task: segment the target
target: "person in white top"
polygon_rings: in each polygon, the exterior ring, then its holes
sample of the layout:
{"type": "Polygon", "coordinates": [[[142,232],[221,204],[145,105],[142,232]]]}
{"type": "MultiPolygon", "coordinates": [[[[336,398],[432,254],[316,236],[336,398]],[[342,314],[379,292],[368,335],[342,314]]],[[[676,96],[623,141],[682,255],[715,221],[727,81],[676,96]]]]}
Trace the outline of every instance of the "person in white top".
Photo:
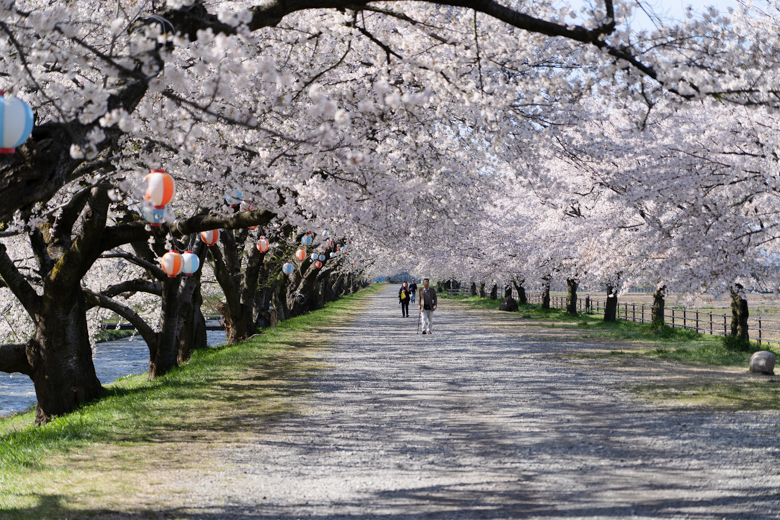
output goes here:
{"type": "Polygon", "coordinates": [[[432,316],[437,307],[437,295],[435,289],[429,287],[429,279],[425,278],[423,281],[423,287],[420,291],[419,300],[419,306],[423,319],[422,334],[431,334],[432,316]]]}

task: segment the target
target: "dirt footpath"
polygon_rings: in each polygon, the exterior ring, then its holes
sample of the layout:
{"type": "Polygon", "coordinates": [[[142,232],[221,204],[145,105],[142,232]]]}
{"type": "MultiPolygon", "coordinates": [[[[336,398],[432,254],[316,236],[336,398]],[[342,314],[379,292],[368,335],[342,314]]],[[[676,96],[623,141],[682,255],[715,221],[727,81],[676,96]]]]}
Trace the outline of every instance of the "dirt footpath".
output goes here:
{"type": "Polygon", "coordinates": [[[622,372],[561,355],[598,348],[597,340],[570,339],[548,328],[509,328],[481,313],[444,301],[434,316],[434,335],[415,335],[416,318],[401,318],[394,286],[372,297],[366,312],[354,323],[338,331],[339,343],[324,354],[331,367],[311,383],[313,392],[302,398],[304,414],[285,419],[258,434],[254,443],[214,449],[219,468],[193,476],[183,492],[171,498],[177,517],[230,519],[365,518],[407,519],[514,518],[780,518],[779,413],[713,412],[698,409],[676,410],[637,400],[621,387],[621,377],[636,379],[635,371],[622,372]]]}

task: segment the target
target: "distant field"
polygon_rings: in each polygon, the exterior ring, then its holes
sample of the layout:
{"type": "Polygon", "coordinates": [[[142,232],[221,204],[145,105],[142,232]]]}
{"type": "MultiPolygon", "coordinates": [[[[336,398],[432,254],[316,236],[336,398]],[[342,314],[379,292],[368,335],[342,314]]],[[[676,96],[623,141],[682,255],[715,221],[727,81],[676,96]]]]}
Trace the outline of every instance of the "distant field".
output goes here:
{"type": "MultiPolygon", "coordinates": [[[[681,310],[685,308],[687,320],[691,320],[698,310],[703,329],[709,327],[709,312],[713,313],[714,328],[722,335],[724,314],[729,327],[731,321],[730,298],[729,294],[725,293],[719,296],[705,294],[694,297],[672,294],[668,295],[666,299],[667,313],[672,308],[681,310]]],[[[753,293],[748,295],[750,319],[749,320],[750,336],[752,340],[758,340],[758,320],[761,319],[762,341],[770,341],[775,345],[780,344],[780,300],[772,294],[753,293]]],[[[631,310],[631,304],[636,305],[638,315],[640,305],[645,305],[647,314],[652,304],[652,293],[628,293],[619,297],[619,305],[628,303],[631,310]]],[[[584,299],[587,295],[602,302],[606,300],[606,292],[594,292],[580,291],[577,296],[584,299]]],[[[550,296],[566,297],[566,293],[553,291],[550,296]]],[[[676,313],[679,317],[681,323],[682,317],[681,313],[676,313]]]]}
{"type": "MultiPolygon", "coordinates": [[[[692,296],[671,294],[666,297],[667,324],[671,325],[670,312],[675,309],[675,325],[680,327],[684,320],[689,327],[694,326],[697,310],[699,313],[699,330],[708,334],[710,327],[710,313],[712,313],[712,333],[723,335],[724,327],[729,331],[731,322],[730,297],[728,293],[717,296],[707,294],[692,296]]],[[[780,345],[780,299],[771,294],[751,293],[748,297],[750,318],[748,322],[751,340],[759,340],[759,319],[761,322],[761,341],[770,343],[776,346],[780,345]]],[[[632,293],[619,296],[619,302],[622,318],[624,305],[628,303],[629,319],[635,315],[640,322],[641,306],[645,305],[645,317],[648,321],[653,298],[651,293],[632,293]]],[[[592,301],[600,301],[599,305],[602,309],[607,296],[603,291],[595,291],[580,290],[577,297],[583,300],[588,295],[592,301]]],[[[565,298],[567,293],[563,291],[551,291],[551,298],[565,298]]],[[[529,297],[538,295],[538,291],[529,291],[529,297]]],[[[500,298],[504,292],[499,291],[500,298]]]]}

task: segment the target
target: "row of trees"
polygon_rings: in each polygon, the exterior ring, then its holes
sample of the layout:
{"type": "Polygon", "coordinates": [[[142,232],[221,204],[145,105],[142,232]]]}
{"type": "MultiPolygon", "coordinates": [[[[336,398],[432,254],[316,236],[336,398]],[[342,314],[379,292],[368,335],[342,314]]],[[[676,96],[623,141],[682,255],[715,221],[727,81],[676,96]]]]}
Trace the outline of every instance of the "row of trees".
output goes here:
{"type": "Polygon", "coordinates": [[[98,396],[102,389],[96,377],[92,357],[91,341],[102,313],[91,309],[105,309],[131,322],[149,347],[149,379],[158,377],[187,360],[193,350],[206,347],[205,320],[202,312],[204,267],[207,281],[216,284],[223,301],[220,308],[226,327],[227,342],[235,342],[253,335],[259,328],[317,308],[343,294],[355,291],[363,283],[360,272],[345,254],[336,254],[339,241],[323,241],[317,249],[327,258],[318,269],[308,256],[289,277],[281,273],[281,265],[293,256],[295,240],[301,237],[290,227],[273,224],[274,217],[266,211],[237,212],[219,217],[200,215],[153,228],[130,212],[108,224],[110,186],[104,183],[78,192],[63,210],[25,236],[17,236],[0,245],[0,283],[12,293],[28,319],[18,321],[10,331],[16,338],[29,340],[0,346],[0,371],[26,373],[34,382],[38,401],[36,423],[45,423],[54,415],[65,413],[82,403],[98,396]],[[169,277],[156,260],[172,248],[193,251],[202,263],[192,276],[169,277]],[[256,233],[246,227],[264,226],[274,246],[264,254],[256,247],[256,233]],[[222,228],[219,242],[209,247],[199,237],[199,232],[218,228],[222,228]]]}
{"type": "Polygon", "coordinates": [[[379,3],[332,0],[263,3],[192,0],[45,1],[0,2],[0,88],[29,102],[37,118],[32,137],[12,154],[0,154],[0,370],[27,372],[38,388],[40,423],[93,397],[101,390],[91,368],[90,340],[103,308],[131,320],[150,346],[150,374],[162,374],[199,345],[199,300],[218,293],[231,340],[245,337],[270,308],[292,315],[353,285],[358,263],[365,278],[404,269],[436,279],[484,280],[489,283],[546,284],[555,276],[577,283],[603,284],[614,294],[637,282],[689,293],[730,290],[740,299],[749,288],[776,288],[777,158],[778,10],[743,6],[724,14],[709,9],[681,23],[655,19],[655,31],[633,31],[629,23],[635,9],[652,10],[643,2],[598,1],[579,12],[557,2],[444,1],[379,3]],[[313,272],[308,263],[285,284],[277,269],[302,230],[325,230],[352,243],[341,264],[313,272]],[[141,219],[145,173],[164,166],[177,180],[177,194],[164,227],[154,230],[141,219]],[[201,257],[207,273],[182,281],[165,278],[155,264],[165,250],[189,247],[201,257]],[[256,254],[248,227],[257,225],[277,246],[271,256],[256,254]],[[225,229],[220,250],[197,245],[197,232],[225,229]],[[231,202],[240,198],[259,209],[237,213],[231,202]]]}

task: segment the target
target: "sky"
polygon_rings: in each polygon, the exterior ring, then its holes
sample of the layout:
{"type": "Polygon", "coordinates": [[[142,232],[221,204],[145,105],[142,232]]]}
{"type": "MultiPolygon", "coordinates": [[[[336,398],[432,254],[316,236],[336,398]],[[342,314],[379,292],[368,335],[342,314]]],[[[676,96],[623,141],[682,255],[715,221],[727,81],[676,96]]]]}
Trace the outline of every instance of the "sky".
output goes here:
{"type": "MultiPolygon", "coordinates": [[[[719,10],[724,11],[729,7],[735,7],[739,4],[734,0],[643,0],[643,4],[650,7],[654,12],[664,18],[683,20],[685,16],[685,10],[688,5],[692,5],[694,12],[701,12],[705,7],[714,6],[719,10]]],[[[654,28],[648,17],[641,12],[638,8],[637,13],[631,25],[634,30],[651,29],[654,28]]],[[[592,5],[595,1],[599,4],[603,5],[603,0],[559,0],[555,3],[560,6],[567,3],[573,7],[578,11],[584,5],[592,5]]]]}

